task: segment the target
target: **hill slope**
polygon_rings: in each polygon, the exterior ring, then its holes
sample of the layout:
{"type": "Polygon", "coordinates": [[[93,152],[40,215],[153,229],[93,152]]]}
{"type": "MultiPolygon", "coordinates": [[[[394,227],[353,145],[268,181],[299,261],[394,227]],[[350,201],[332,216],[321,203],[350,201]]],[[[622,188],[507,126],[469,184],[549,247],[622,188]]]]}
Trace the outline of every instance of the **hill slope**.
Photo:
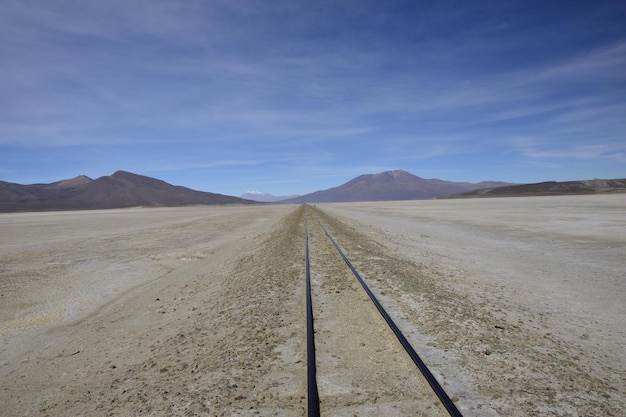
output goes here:
{"type": "Polygon", "coordinates": [[[554,181],[494,188],[487,188],[464,192],[446,197],[447,198],[499,197],[526,196],[572,195],[595,194],[618,193],[626,193],[626,179],[614,179],[610,180],[602,179],[590,180],[559,182],[554,181]]]}
{"type": "Polygon", "coordinates": [[[41,184],[23,185],[5,182],[0,182],[0,211],[49,210],[101,209],[131,207],[144,205],[151,206],[178,206],[202,204],[254,203],[252,201],[224,195],[193,190],[185,187],[172,185],[160,180],[123,171],[118,171],[110,176],[104,176],[94,180],[85,176],[81,176],[71,179],[48,184],[41,184]]]}
{"type": "Polygon", "coordinates": [[[312,203],[335,202],[376,201],[397,200],[425,199],[453,194],[474,189],[510,185],[510,183],[494,182],[469,183],[465,182],[453,182],[436,179],[424,179],[402,170],[395,170],[374,174],[362,175],[340,186],[316,192],[291,199],[281,201],[281,203],[296,203],[305,202],[312,203]]]}

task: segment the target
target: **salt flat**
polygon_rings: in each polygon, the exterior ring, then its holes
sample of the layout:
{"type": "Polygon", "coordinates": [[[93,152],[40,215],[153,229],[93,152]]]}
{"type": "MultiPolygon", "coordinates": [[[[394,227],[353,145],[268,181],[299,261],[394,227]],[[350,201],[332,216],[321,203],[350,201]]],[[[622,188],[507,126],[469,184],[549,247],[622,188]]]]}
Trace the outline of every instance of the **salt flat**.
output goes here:
{"type": "Polygon", "coordinates": [[[598,195],[592,196],[540,197],[371,203],[332,206],[328,211],[371,227],[385,237],[385,243],[406,257],[417,262],[436,262],[455,271],[456,283],[471,285],[467,280],[482,279],[485,285],[503,286],[537,309],[544,307],[554,320],[571,323],[571,330],[575,335],[578,325],[574,320],[597,322],[590,330],[595,336],[589,344],[608,345],[622,370],[626,369],[626,250],[626,195],[598,195]]]}
{"type": "MultiPolygon", "coordinates": [[[[251,391],[234,372],[240,372],[256,383],[265,403],[274,406],[290,393],[292,382],[287,365],[282,368],[280,377],[258,364],[263,351],[263,361],[271,362],[275,345],[280,344],[287,353],[286,343],[273,341],[275,323],[265,323],[276,316],[266,309],[285,307],[281,297],[289,296],[288,285],[283,286],[284,293],[267,298],[267,286],[277,285],[274,281],[256,282],[268,272],[255,272],[277,252],[263,253],[259,262],[253,255],[284,223],[293,206],[200,206],[180,208],[140,208],[113,210],[0,214],[0,337],[0,407],[3,416],[44,415],[135,415],[144,413],[156,415],[203,414],[228,408],[237,389],[251,391]],[[261,384],[261,370],[266,374],[272,387],[261,384]],[[249,308],[256,298],[262,299],[252,315],[249,308]],[[276,383],[278,379],[289,380],[287,389],[276,383]]],[[[280,260],[272,263],[288,279],[287,269],[280,260]]],[[[290,269],[299,260],[285,257],[290,269]]],[[[291,286],[300,291],[297,281],[291,278],[291,286]]],[[[299,325],[300,315],[291,314],[299,325]]]]}
{"type": "MultiPolygon", "coordinates": [[[[262,205],[0,214],[0,407],[5,415],[244,415],[242,410],[260,410],[261,414],[305,415],[305,394],[302,219],[295,206],[262,205]]],[[[320,204],[316,207],[348,227],[337,228],[338,238],[364,276],[398,316],[414,344],[453,393],[466,415],[528,415],[541,412],[553,415],[615,415],[626,406],[626,322],[626,195],[320,204]]]]}
{"type": "MultiPolygon", "coordinates": [[[[532,375],[532,370],[519,371],[535,359],[539,366],[556,366],[534,356],[534,351],[548,348],[536,340],[552,339],[572,356],[572,362],[604,381],[612,394],[607,396],[606,403],[616,403],[623,407],[626,388],[626,195],[595,195],[587,196],[539,197],[338,204],[323,206],[327,212],[366,232],[400,258],[429,267],[426,273],[440,277],[462,304],[470,298],[469,307],[494,312],[505,322],[519,324],[515,331],[528,338],[525,346],[503,346],[500,355],[510,363],[517,349],[524,357],[517,369],[510,372],[511,378],[524,372],[532,375]]],[[[446,360],[441,359],[441,352],[432,352],[432,361],[449,368],[450,356],[468,354],[450,345],[446,360]]],[[[476,375],[483,370],[486,380],[498,371],[489,372],[489,363],[495,360],[488,342],[481,345],[490,356],[480,370],[471,371],[476,375]]],[[[579,408],[566,406],[563,401],[562,415],[584,415],[579,408]]],[[[513,384],[499,380],[511,390],[527,390],[519,377],[513,384]]],[[[459,344],[471,343],[471,329],[461,327],[468,334],[459,336],[459,344]]],[[[503,405],[498,411],[507,415],[515,411],[503,405]]],[[[568,396],[557,389],[554,394],[560,398],[568,396]]],[[[465,360],[457,356],[452,362],[458,365],[465,360]]],[[[475,317],[460,317],[469,324],[475,317]]],[[[559,406],[545,411],[552,415],[559,406]]],[[[595,407],[588,404],[587,413],[595,407]]],[[[435,328],[430,336],[438,334],[435,328]]]]}

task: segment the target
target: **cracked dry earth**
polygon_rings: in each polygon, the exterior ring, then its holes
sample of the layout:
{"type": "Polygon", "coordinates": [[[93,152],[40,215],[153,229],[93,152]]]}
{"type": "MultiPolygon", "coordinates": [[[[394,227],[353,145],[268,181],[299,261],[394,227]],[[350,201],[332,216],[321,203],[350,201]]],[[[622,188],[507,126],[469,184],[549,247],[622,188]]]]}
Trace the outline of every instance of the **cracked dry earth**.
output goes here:
{"type": "MultiPolygon", "coordinates": [[[[306,343],[304,239],[304,206],[255,206],[136,209],[86,212],[5,214],[1,216],[0,279],[0,408],[2,416],[129,416],[306,416],[306,343]]],[[[401,237],[343,216],[348,206],[308,210],[321,410],[323,416],[447,415],[422,379],[331,244],[315,224],[313,215],[319,217],[412,343],[465,416],[620,416],[625,408],[623,368],[586,359],[578,345],[567,342],[546,317],[527,307],[525,295],[514,299],[506,287],[462,282],[446,260],[423,262],[398,250],[393,240],[401,237]]]]}

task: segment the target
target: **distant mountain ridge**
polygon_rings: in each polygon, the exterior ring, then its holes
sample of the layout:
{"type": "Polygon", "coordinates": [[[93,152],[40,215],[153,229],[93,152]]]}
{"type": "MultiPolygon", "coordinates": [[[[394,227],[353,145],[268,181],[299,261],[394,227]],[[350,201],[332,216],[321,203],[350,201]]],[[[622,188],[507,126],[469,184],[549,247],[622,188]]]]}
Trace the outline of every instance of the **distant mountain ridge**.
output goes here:
{"type": "Polygon", "coordinates": [[[0,181],[0,211],[56,210],[101,209],[132,207],[137,206],[170,206],[230,204],[238,203],[243,204],[249,204],[255,202],[236,197],[213,193],[193,190],[185,187],[172,185],[161,180],[120,170],[109,176],[103,176],[95,180],[83,175],[70,179],[47,184],[24,185],[0,181]]]}
{"type": "Polygon", "coordinates": [[[596,179],[592,180],[570,181],[560,182],[552,181],[528,184],[517,185],[494,188],[487,188],[469,191],[445,197],[448,198],[464,198],[487,197],[540,196],[568,195],[603,194],[622,193],[626,193],[626,179],[596,179]]]}
{"type": "Polygon", "coordinates": [[[446,181],[438,179],[424,179],[403,170],[394,170],[373,174],[361,175],[342,185],[325,190],[318,191],[291,199],[281,201],[281,203],[299,203],[303,202],[310,203],[339,202],[377,201],[399,200],[426,199],[454,194],[474,189],[512,185],[511,183],[492,181],[486,181],[475,183],[446,181]]]}
{"type": "Polygon", "coordinates": [[[295,198],[299,196],[299,195],[280,196],[276,196],[268,193],[264,193],[253,191],[249,191],[239,196],[242,198],[259,202],[278,202],[283,200],[295,198]]]}

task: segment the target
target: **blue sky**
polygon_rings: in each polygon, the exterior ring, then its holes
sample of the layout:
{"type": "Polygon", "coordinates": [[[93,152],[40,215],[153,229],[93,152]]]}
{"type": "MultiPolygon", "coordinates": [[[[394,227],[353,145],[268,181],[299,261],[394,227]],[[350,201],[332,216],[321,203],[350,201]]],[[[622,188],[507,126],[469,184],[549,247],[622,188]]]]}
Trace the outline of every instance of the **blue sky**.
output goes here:
{"type": "Polygon", "coordinates": [[[401,168],[421,177],[460,181],[498,180],[516,182],[626,177],[626,4],[622,1],[373,1],[222,0],[54,1],[2,0],[0,4],[0,180],[22,183],[51,182],[83,174],[96,178],[121,169],[201,190],[239,196],[250,189],[281,195],[312,192],[341,184],[359,175],[401,168]]]}

